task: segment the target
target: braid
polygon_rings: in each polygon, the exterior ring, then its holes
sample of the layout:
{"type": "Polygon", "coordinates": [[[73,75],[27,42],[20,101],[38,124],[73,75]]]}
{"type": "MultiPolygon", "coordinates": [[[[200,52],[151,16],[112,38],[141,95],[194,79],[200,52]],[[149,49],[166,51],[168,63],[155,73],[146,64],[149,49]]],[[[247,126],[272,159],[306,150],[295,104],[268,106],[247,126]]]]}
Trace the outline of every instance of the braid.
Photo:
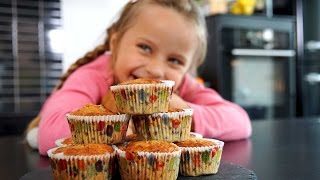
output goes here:
{"type": "MultiPolygon", "coordinates": [[[[79,59],[73,64],[71,66],[65,74],[60,78],[60,82],[59,83],[55,88],[55,89],[59,89],[62,87],[64,82],[68,77],[71,74],[78,68],[92,61],[97,57],[102,54],[106,51],[109,50],[109,45],[99,45],[101,46],[97,46],[93,51],[89,52],[83,57],[79,59]]],[[[31,121],[30,121],[25,131],[25,135],[26,134],[32,129],[39,126],[40,120],[40,116],[39,114],[31,121]]],[[[108,42],[108,38],[107,41],[105,42],[108,42]]],[[[107,44],[109,43],[104,43],[107,44]]]]}
{"type": "MultiPolygon", "coordinates": [[[[63,85],[66,79],[77,69],[83,65],[84,65],[92,61],[105,52],[109,50],[110,50],[109,42],[110,36],[104,41],[104,44],[98,46],[93,50],[85,54],[85,56],[79,59],[73,64],[70,67],[64,75],[60,78],[60,82],[59,83],[55,88],[56,90],[60,89],[63,85]]],[[[32,121],[30,121],[25,131],[25,135],[26,134],[32,129],[39,126],[40,120],[41,118],[39,113],[32,121]]],[[[113,27],[111,27],[106,31],[109,33],[111,33],[113,27]]]]}
{"type": "Polygon", "coordinates": [[[66,79],[77,69],[82,66],[92,61],[102,54],[106,51],[109,50],[109,43],[105,43],[104,45],[100,45],[98,46],[93,50],[85,54],[85,56],[79,59],[73,64],[72,64],[64,75],[60,78],[60,82],[59,83],[56,87],[56,89],[60,89],[63,85],[66,79]]]}

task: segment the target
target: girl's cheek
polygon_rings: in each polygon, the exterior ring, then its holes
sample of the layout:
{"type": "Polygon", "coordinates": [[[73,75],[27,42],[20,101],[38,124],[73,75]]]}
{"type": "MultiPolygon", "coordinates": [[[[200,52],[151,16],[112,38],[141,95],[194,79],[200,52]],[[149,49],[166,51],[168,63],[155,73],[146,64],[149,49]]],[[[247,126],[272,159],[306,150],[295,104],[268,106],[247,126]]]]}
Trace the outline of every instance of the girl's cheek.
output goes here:
{"type": "Polygon", "coordinates": [[[180,87],[183,80],[183,78],[185,74],[180,73],[182,72],[178,72],[174,75],[176,76],[171,76],[175,78],[171,79],[176,82],[175,83],[173,90],[174,88],[174,91],[178,90],[180,87]]]}

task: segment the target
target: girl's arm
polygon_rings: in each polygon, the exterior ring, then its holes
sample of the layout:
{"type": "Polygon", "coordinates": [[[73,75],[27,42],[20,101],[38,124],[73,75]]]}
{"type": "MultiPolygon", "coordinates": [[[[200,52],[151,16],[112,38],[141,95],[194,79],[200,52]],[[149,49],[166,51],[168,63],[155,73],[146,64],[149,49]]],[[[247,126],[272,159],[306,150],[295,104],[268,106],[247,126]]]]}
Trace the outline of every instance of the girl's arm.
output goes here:
{"type": "Polygon", "coordinates": [[[48,98],[43,107],[40,113],[41,122],[40,120],[38,137],[39,153],[43,155],[47,155],[47,151],[48,149],[55,147],[54,141],[60,138],[70,137],[71,135],[67,121],[66,114],[74,110],[79,108],[84,105],[90,103],[99,103],[103,94],[105,93],[108,86],[104,78],[96,72],[88,70],[83,70],[79,69],[71,74],[65,82],[62,88],[54,93],[48,98]]]}
{"type": "Polygon", "coordinates": [[[240,139],[247,138],[251,135],[252,129],[250,120],[247,113],[238,105],[223,99],[217,92],[211,89],[207,88],[202,85],[198,83],[190,76],[187,74],[181,86],[179,95],[183,98],[194,111],[193,120],[193,129],[194,131],[202,134],[206,137],[211,138],[215,138],[226,141],[231,140],[236,140],[240,139]]]}

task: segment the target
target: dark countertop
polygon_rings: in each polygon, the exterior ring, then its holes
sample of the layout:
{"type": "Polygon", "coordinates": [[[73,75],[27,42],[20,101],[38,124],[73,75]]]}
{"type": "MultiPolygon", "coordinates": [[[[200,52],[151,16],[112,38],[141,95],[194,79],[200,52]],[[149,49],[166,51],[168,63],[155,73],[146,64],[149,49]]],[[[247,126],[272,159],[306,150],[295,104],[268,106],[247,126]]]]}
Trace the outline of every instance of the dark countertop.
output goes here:
{"type": "MultiPolygon", "coordinates": [[[[297,120],[267,120],[253,121],[253,133],[251,139],[230,142],[226,142],[223,152],[222,159],[223,162],[229,162],[253,170],[259,179],[320,179],[320,139],[320,119],[301,119],[297,120]]],[[[50,165],[47,157],[39,156],[37,152],[26,147],[21,136],[2,136],[0,139],[0,169],[1,179],[11,180],[12,179],[18,179],[25,174],[36,169],[46,168],[50,165]]]]}
{"type": "Polygon", "coordinates": [[[254,123],[254,132],[251,140],[253,144],[250,163],[248,167],[257,173],[258,177],[264,177],[260,179],[320,179],[320,155],[319,157],[320,149],[320,119],[302,119],[297,121],[260,122],[254,123]]]}

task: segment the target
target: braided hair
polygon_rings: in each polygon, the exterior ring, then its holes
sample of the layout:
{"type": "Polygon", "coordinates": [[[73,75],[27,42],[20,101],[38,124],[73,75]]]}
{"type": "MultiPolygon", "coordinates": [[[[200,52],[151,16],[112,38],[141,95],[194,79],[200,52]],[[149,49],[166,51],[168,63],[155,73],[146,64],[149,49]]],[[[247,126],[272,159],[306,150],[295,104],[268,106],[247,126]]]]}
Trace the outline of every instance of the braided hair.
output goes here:
{"type": "Polygon", "coordinates": [[[76,62],[71,65],[65,74],[64,74],[60,77],[60,81],[55,88],[56,90],[60,89],[63,85],[66,79],[75,71],[80,67],[94,60],[99,56],[103,54],[107,51],[110,50],[109,43],[109,37],[108,37],[105,42],[104,44],[98,46],[94,49],[93,50],[86,53],[83,57],[79,58],[76,62]]]}

